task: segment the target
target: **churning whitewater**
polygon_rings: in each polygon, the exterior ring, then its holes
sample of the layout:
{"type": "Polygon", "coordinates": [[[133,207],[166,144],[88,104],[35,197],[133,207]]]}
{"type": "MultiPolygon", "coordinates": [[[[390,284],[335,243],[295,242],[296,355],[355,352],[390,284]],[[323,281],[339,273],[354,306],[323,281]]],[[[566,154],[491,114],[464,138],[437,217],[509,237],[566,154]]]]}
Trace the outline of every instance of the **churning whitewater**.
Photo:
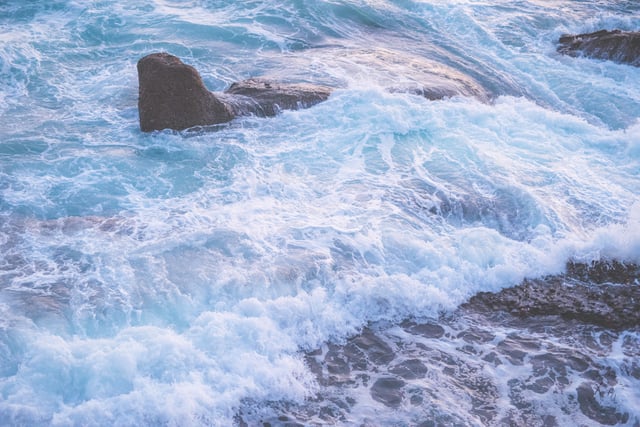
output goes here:
{"type": "Polygon", "coordinates": [[[562,55],[556,51],[559,37],[604,29],[639,30],[640,4],[629,1],[453,1],[419,0],[251,1],[7,1],[0,6],[0,425],[243,426],[268,425],[638,425],[640,418],[640,336],[637,323],[615,328],[549,314],[530,320],[464,305],[481,292],[497,292],[526,283],[560,287],[639,286],[640,240],[640,68],[612,61],[562,55]],[[282,112],[274,117],[241,116],[225,124],[183,131],[142,132],[139,127],[137,60],[153,52],[170,52],[198,70],[208,90],[222,92],[233,83],[255,77],[333,87],[330,98],[308,109],[282,112]],[[630,264],[620,281],[575,274],[567,266],[612,262],[630,264]],[[424,94],[425,86],[448,95],[434,100],[424,94]]]}

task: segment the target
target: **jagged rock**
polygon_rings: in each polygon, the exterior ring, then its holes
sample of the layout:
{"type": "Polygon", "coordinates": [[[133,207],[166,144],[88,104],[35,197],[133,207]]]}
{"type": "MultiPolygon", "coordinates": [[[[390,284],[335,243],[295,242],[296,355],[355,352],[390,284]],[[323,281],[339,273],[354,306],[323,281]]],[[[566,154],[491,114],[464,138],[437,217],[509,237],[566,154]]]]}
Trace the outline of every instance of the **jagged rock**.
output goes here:
{"type": "Polygon", "coordinates": [[[505,289],[497,293],[481,292],[472,297],[468,302],[462,305],[462,309],[483,313],[502,311],[518,317],[528,318],[534,316],[558,316],[588,324],[598,325],[613,330],[623,330],[640,326],[640,268],[634,264],[628,265],[613,261],[594,263],[589,265],[569,263],[566,276],[556,276],[535,280],[528,280],[517,286],[505,289]]]}
{"type": "Polygon", "coordinates": [[[184,129],[198,125],[209,125],[230,121],[233,117],[232,111],[212,93],[205,86],[199,74],[196,69],[183,63],[178,57],[165,53],[156,53],[143,57],[137,64],[139,83],[139,98],[138,105],[141,130],[146,132],[168,128],[178,130],[184,129]]]}
{"type": "Polygon", "coordinates": [[[576,57],[581,56],[614,61],[640,67],[640,32],[630,32],[618,30],[609,31],[607,30],[602,30],[597,32],[574,35],[563,35],[559,40],[558,52],[564,54],[576,57]]]}
{"type": "Polygon", "coordinates": [[[206,88],[198,71],[193,67],[183,63],[180,59],[167,53],[154,53],[140,59],[137,66],[139,81],[139,99],[138,104],[141,130],[145,132],[166,129],[181,130],[196,126],[214,125],[227,122],[240,115],[272,116],[284,109],[292,109],[305,108],[327,99],[333,89],[324,86],[307,84],[292,84],[278,83],[260,79],[252,79],[233,84],[225,93],[212,93],[206,88]]]}

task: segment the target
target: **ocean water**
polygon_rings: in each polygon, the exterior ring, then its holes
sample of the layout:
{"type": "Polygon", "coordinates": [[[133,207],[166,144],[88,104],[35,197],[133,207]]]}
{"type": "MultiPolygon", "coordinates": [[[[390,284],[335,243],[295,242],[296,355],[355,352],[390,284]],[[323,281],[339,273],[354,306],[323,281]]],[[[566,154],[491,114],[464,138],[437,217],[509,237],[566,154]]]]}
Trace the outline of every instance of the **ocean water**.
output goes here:
{"type": "MultiPolygon", "coordinates": [[[[326,391],[307,355],[348,341],[371,325],[383,325],[402,338],[401,322],[433,319],[450,312],[479,291],[494,291],[564,271],[566,263],[610,259],[640,263],[640,68],[604,61],[560,56],[555,50],[559,35],[607,29],[640,29],[640,3],[633,1],[437,0],[227,1],[39,1],[0,1],[0,425],[250,425],[261,417],[239,419],[239,412],[259,414],[276,405],[308,406],[320,394],[327,399],[351,386],[326,391]],[[138,122],[136,62],[145,54],[166,51],[199,69],[208,88],[219,92],[235,81],[256,76],[328,84],[337,88],[326,103],[268,118],[245,117],[207,131],[141,133],[138,122]],[[394,89],[443,80],[452,76],[481,89],[478,93],[435,101],[394,89]]],[[[604,405],[627,415],[614,421],[629,425],[640,424],[639,378],[620,366],[640,365],[638,351],[622,351],[638,340],[638,330],[630,330],[593,359],[617,372],[618,384],[604,405]]],[[[352,407],[337,425],[416,425],[408,409],[355,390],[352,407]]],[[[583,389],[571,387],[541,396],[540,403],[561,425],[597,423],[571,399],[583,389]]],[[[433,381],[434,419],[457,404],[460,394],[433,381]]],[[[462,425],[492,424],[461,405],[454,421],[462,425]]],[[[516,375],[517,363],[482,374],[489,378],[516,375]]],[[[507,392],[497,386],[496,406],[509,405],[507,392]]]]}

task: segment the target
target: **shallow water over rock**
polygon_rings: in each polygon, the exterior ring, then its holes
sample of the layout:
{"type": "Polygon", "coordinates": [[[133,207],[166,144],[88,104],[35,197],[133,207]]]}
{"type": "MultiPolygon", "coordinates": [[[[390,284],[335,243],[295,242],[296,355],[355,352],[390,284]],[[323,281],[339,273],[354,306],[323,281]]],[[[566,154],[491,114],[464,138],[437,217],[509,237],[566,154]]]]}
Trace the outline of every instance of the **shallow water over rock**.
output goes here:
{"type": "Polygon", "coordinates": [[[430,426],[449,425],[466,426],[503,425],[562,426],[575,423],[582,425],[635,425],[640,422],[640,415],[631,400],[622,406],[619,397],[635,392],[640,384],[640,329],[636,319],[621,314],[634,314],[640,290],[640,274],[637,266],[603,262],[590,265],[570,263],[566,274],[530,282],[495,293],[480,293],[454,312],[431,320],[408,320],[396,325],[371,325],[343,344],[330,343],[306,355],[307,363],[317,377],[320,387],[316,396],[301,405],[275,403],[257,410],[243,407],[237,418],[239,425],[355,425],[430,426]],[[539,305],[546,307],[551,304],[555,310],[543,310],[539,305]],[[612,318],[613,313],[620,313],[622,317],[612,318]],[[540,286],[550,291],[541,294],[540,286]],[[603,289],[595,282],[609,285],[603,289]]]}

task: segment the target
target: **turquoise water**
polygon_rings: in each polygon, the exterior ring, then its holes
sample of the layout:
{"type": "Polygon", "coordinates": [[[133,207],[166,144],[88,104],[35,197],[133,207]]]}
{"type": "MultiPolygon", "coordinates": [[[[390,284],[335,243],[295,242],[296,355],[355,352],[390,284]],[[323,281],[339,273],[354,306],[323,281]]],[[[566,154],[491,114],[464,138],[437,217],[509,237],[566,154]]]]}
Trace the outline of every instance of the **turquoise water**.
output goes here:
{"type": "MultiPolygon", "coordinates": [[[[566,1],[296,1],[86,2],[68,1],[4,1],[0,10],[0,425],[231,425],[241,402],[279,400],[302,402],[319,387],[300,353],[328,342],[340,342],[371,322],[423,318],[454,308],[474,294],[515,285],[524,279],[562,272],[566,262],[613,258],[640,263],[640,68],[556,54],[554,45],[561,34],[616,28],[636,31],[640,26],[640,6],[634,2],[566,1]],[[219,92],[235,81],[255,76],[328,84],[337,88],[328,101],[306,110],[286,112],[272,119],[242,117],[213,132],[140,132],[138,123],[136,62],[142,55],[165,50],[199,69],[208,88],[219,92]],[[433,102],[417,96],[387,90],[428,78],[428,71],[446,65],[485,88],[491,100],[457,97],[433,102]]],[[[632,394],[616,403],[632,413],[638,404],[632,394]]]]}

